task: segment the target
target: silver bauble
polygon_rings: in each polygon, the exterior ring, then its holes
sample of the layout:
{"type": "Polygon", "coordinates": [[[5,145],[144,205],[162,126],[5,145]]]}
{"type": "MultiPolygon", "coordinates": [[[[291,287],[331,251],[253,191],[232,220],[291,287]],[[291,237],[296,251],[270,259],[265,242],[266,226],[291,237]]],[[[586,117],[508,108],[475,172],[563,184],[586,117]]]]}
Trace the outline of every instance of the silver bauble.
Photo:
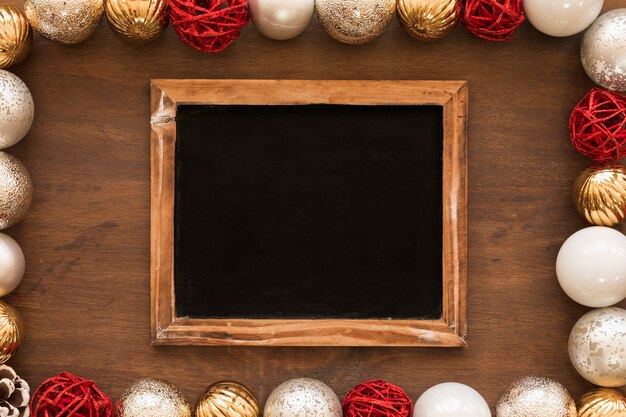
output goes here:
{"type": "Polygon", "coordinates": [[[396,0],[315,0],[315,9],[319,20],[322,26],[329,35],[338,41],[349,44],[362,44],[373,40],[383,33],[394,16],[396,8],[396,0]]]}
{"type": "Polygon", "coordinates": [[[266,402],[263,415],[266,417],[307,417],[311,416],[320,417],[342,417],[342,411],[341,404],[337,396],[330,387],[320,381],[309,378],[296,378],[285,382],[278,386],[271,394],[266,402]]]}
{"type": "Polygon", "coordinates": [[[17,242],[12,238],[6,234],[0,232],[0,298],[12,292],[20,283],[23,277],[25,269],[25,261],[23,251],[17,242]]]}
{"type": "Polygon", "coordinates": [[[138,381],[125,391],[122,397],[116,405],[115,417],[191,417],[191,409],[185,398],[175,386],[164,380],[150,378],[146,378],[138,381]]]}
{"type": "Polygon", "coordinates": [[[517,381],[508,387],[505,393],[500,399],[497,404],[496,411],[496,417],[576,417],[577,413],[575,402],[565,387],[560,383],[549,378],[541,377],[526,377],[517,381]]]}
{"type": "Polygon", "coordinates": [[[34,104],[32,96],[27,86],[20,78],[8,71],[4,70],[0,70],[0,150],[16,144],[27,134],[31,127],[34,116],[34,104]]]}
{"type": "Polygon", "coordinates": [[[612,10],[602,15],[595,21],[585,33],[581,47],[581,57],[584,69],[594,82],[605,88],[617,91],[626,91],[626,8],[612,10]]]}
{"type": "Polygon", "coordinates": [[[15,157],[5,152],[0,152],[0,230],[8,228],[19,221],[25,215],[29,208],[32,200],[33,187],[29,173],[23,164],[15,157]]]}

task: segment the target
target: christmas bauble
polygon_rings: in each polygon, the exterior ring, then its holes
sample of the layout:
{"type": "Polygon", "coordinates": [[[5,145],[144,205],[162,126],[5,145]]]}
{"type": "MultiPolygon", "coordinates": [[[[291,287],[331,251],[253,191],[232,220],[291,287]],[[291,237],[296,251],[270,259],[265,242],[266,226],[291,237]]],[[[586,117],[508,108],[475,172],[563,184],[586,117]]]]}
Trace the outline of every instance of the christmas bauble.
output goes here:
{"type": "Polygon", "coordinates": [[[18,350],[20,346],[23,333],[23,326],[21,316],[16,309],[7,303],[0,300],[0,364],[7,362],[18,350]]]}
{"type": "Polygon", "coordinates": [[[444,37],[455,28],[461,13],[461,0],[397,0],[397,13],[398,19],[401,24],[411,35],[420,40],[429,41],[436,40],[444,37]]]}
{"type": "Polygon", "coordinates": [[[24,165],[15,157],[5,152],[0,152],[0,230],[5,229],[16,223],[25,215],[29,208],[31,203],[33,190],[30,176],[24,165]]]}
{"type": "Polygon", "coordinates": [[[578,417],[626,417],[626,396],[619,390],[608,388],[598,388],[584,394],[578,402],[578,417]]]}
{"type": "Polygon", "coordinates": [[[101,391],[94,382],[72,374],[68,372],[63,372],[46,380],[37,388],[32,397],[31,410],[33,417],[112,417],[112,405],[110,397],[101,391]]]}
{"type": "Polygon", "coordinates": [[[577,413],[576,404],[565,387],[561,384],[551,379],[542,377],[526,377],[517,381],[507,388],[504,394],[497,403],[496,412],[496,417],[576,417],[577,413]]]}
{"type": "Polygon", "coordinates": [[[3,104],[0,107],[0,150],[11,146],[23,139],[30,129],[34,118],[34,104],[32,96],[26,84],[19,78],[10,72],[4,70],[0,70],[0,102],[3,104]]]}
{"type": "Polygon", "coordinates": [[[362,44],[373,40],[383,33],[393,17],[396,7],[396,0],[316,0],[315,7],[318,18],[325,31],[332,37],[341,42],[349,44],[362,44]]]}
{"type": "Polygon", "coordinates": [[[451,382],[447,382],[432,387],[422,394],[415,404],[413,413],[413,417],[491,417],[490,409],[484,398],[475,390],[467,385],[451,382]]]}
{"type": "Polygon", "coordinates": [[[343,417],[411,417],[412,413],[412,401],[408,396],[400,387],[382,380],[372,380],[360,384],[347,393],[342,403],[343,413],[343,417]]]}
{"type": "Polygon", "coordinates": [[[313,15],[315,7],[315,0],[249,0],[248,6],[250,13],[250,18],[257,30],[267,37],[276,40],[284,40],[294,38],[303,32],[308,26],[313,15]]]}
{"type": "Polygon", "coordinates": [[[526,16],[532,25],[538,30],[548,35],[558,37],[564,37],[574,35],[584,30],[591,25],[601,12],[604,0],[578,0],[574,2],[570,0],[524,0],[523,5],[526,16]]]}
{"type": "Polygon", "coordinates": [[[626,8],[612,10],[602,15],[593,23],[584,35],[581,47],[581,57],[584,69],[594,82],[608,89],[619,91],[626,91],[626,8]]]}
{"type": "Polygon", "coordinates": [[[340,402],[337,396],[330,387],[318,380],[307,378],[296,378],[285,382],[278,386],[270,395],[265,405],[263,417],[307,417],[311,416],[320,417],[342,417],[342,410],[340,402]]]}
{"type": "Polygon", "coordinates": [[[164,380],[149,378],[145,378],[134,383],[129,389],[125,391],[121,398],[115,406],[115,417],[153,417],[157,416],[178,417],[191,417],[191,409],[185,398],[175,386],[164,380]]]}
{"type": "Polygon", "coordinates": [[[199,398],[195,408],[195,417],[260,417],[260,412],[259,405],[253,394],[243,385],[233,381],[220,381],[208,387],[203,395],[199,398]]]}
{"type": "Polygon", "coordinates": [[[84,41],[94,33],[100,22],[104,9],[104,0],[25,0],[24,5],[25,12],[32,27],[44,37],[63,44],[75,44],[84,41]]]}
{"type": "Polygon", "coordinates": [[[571,331],[569,339],[569,355],[574,368],[586,379],[593,384],[605,387],[617,387],[626,385],[626,329],[626,310],[615,307],[610,307],[590,311],[578,320],[571,331]]]}
{"type": "Polygon", "coordinates": [[[468,31],[481,38],[492,41],[505,41],[511,39],[515,31],[523,22],[525,18],[524,11],[522,5],[522,0],[465,0],[462,14],[461,21],[468,31]]]}
{"type": "Polygon", "coordinates": [[[23,61],[29,53],[32,42],[32,30],[28,21],[24,13],[15,7],[8,4],[0,4],[0,68],[8,68],[23,61]]]}
{"type": "Polygon", "coordinates": [[[17,242],[12,238],[4,233],[0,233],[0,298],[12,292],[20,283],[23,277],[25,268],[25,259],[21,248],[17,242]]]}
{"type": "Polygon", "coordinates": [[[573,194],[573,201],[579,213],[590,223],[600,226],[613,226],[622,222],[626,216],[626,168],[616,162],[593,165],[583,171],[575,180],[573,194]]]}
{"type": "Polygon", "coordinates": [[[152,41],[159,37],[169,23],[169,16],[166,0],[107,0],[105,8],[107,21],[109,26],[119,37],[132,43],[143,43],[152,41]]]}
{"type": "Polygon", "coordinates": [[[604,307],[616,304],[626,297],[626,237],[622,233],[607,227],[594,226],[583,229],[570,236],[563,244],[558,254],[556,262],[556,272],[559,283],[567,295],[575,301],[583,305],[591,307],[604,307]]]}

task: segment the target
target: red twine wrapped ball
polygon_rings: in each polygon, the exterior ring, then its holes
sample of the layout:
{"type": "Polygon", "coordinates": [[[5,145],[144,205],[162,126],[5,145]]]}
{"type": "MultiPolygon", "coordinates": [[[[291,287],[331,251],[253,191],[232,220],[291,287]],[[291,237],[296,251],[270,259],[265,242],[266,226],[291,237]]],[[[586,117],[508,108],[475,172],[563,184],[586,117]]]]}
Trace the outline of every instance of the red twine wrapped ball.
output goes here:
{"type": "Polygon", "coordinates": [[[461,16],[461,20],[464,25],[470,32],[479,37],[487,40],[496,41],[503,41],[508,40],[512,37],[513,33],[523,22],[525,18],[521,0],[465,0],[464,8],[461,16]]]}
{"type": "Polygon", "coordinates": [[[241,29],[249,23],[249,17],[247,5],[247,0],[169,0],[171,22],[178,35],[184,42],[200,51],[210,53],[217,53],[222,51],[240,35],[241,29]]]}
{"type": "Polygon", "coordinates": [[[110,398],[98,389],[94,382],[72,375],[66,371],[56,376],[44,381],[32,396],[30,406],[33,417],[110,417],[112,413],[112,404],[110,398]]]}
{"type": "Polygon", "coordinates": [[[571,141],[574,147],[582,154],[595,161],[602,162],[616,160],[626,156],[626,97],[618,93],[598,88],[594,88],[580,101],[571,114],[569,125],[571,141]]]}
{"type": "Polygon", "coordinates": [[[410,417],[412,413],[412,401],[400,387],[381,380],[372,380],[358,385],[347,394],[344,399],[342,405],[343,413],[344,417],[410,417]]]}

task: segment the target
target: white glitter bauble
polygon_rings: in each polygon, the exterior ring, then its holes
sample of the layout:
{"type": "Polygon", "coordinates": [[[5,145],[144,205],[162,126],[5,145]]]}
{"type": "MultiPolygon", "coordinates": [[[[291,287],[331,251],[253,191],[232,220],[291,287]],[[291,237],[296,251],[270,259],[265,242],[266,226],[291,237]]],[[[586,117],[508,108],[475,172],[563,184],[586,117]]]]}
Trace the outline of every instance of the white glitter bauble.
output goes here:
{"type": "Polygon", "coordinates": [[[541,377],[526,377],[517,381],[508,387],[505,393],[497,403],[496,412],[496,417],[577,417],[577,411],[575,402],[565,387],[560,383],[549,378],[541,377]]]}
{"type": "Polygon", "coordinates": [[[10,72],[5,70],[0,70],[0,149],[4,149],[17,143],[24,138],[30,129],[34,118],[34,104],[32,96],[27,86],[21,79],[10,72]]]}
{"type": "Polygon", "coordinates": [[[249,0],[249,4],[250,18],[257,30],[267,37],[276,40],[285,40],[293,38],[299,35],[307,28],[314,13],[315,0],[249,0]]]}
{"type": "Polygon", "coordinates": [[[573,365],[580,375],[593,384],[605,387],[617,387],[626,385],[626,310],[614,307],[591,310],[579,319],[572,329],[569,339],[569,355],[573,365]]]}
{"type": "Polygon", "coordinates": [[[585,33],[581,47],[581,58],[585,71],[594,82],[605,88],[617,91],[626,91],[626,8],[610,11],[600,16],[585,33]]]}
{"type": "Polygon", "coordinates": [[[396,9],[396,0],[315,0],[315,8],[319,21],[327,33],[338,41],[349,44],[362,44],[373,40],[383,33],[393,17],[396,9]]]}
{"type": "Polygon", "coordinates": [[[330,387],[318,380],[307,378],[296,378],[285,382],[278,386],[270,395],[265,405],[263,417],[342,417],[342,411],[341,404],[337,396],[330,387]]]}

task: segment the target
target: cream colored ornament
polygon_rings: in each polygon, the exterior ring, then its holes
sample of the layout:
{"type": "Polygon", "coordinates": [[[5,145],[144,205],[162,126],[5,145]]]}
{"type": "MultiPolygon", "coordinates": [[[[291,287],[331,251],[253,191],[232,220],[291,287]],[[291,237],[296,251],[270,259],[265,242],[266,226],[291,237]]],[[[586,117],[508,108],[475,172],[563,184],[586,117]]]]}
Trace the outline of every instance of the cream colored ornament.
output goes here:
{"type": "Polygon", "coordinates": [[[314,12],[315,6],[315,0],[249,0],[248,4],[251,20],[258,31],[268,38],[276,40],[285,40],[293,38],[299,35],[308,27],[314,12]]]}
{"type": "Polygon", "coordinates": [[[0,233],[0,297],[7,295],[17,288],[23,277],[25,269],[25,261],[22,249],[16,241],[7,234],[0,233]]]}
{"type": "Polygon", "coordinates": [[[578,404],[578,417],[626,417],[626,398],[622,392],[618,390],[609,388],[598,388],[584,394],[581,398],[578,404]]]}
{"type": "Polygon", "coordinates": [[[297,378],[285,382],[278,386],[270,395],[265,405],[263,417],[342,417],[342,411],[341,404],[337,396],[330,387],[320,381],[309,378],[297,378]]]}
{"type": "Polygon", "coordinates": [[[626,385],[626,310],[614,307],[591,310],[579,319],[572,329],[569,339],[569,355],[574,368],[586,379],[593,384],[605,387],[617,387],[626,385]]]}
{"type": "Polygon", "coordinates": [[[74,44],[82,42],[91,36],[99,26],[104,10],[104,0],[25,0],[24,5],[25,13],[32,27],[44,37],[63,44],[74,44]]]}
{"type": "Polygon", "coordinates": [[[373,40],[383,33],[393,17],[396,9],[396,0],[316,0],[315,7],[318,18],[325,31],[332,37],[341,42],[349,44],[362,44],[373,40]]]}
{"type": "Polygon", "coordinates": [[[0,70],[0,150],[14,145],[24,138],[30,129],[34,118],[34,104],[32,96],[27,86],[20,78],[8,71],[4,70],[0,70]]]}
{"type": "Polygon", "coordinates": [[[541,377],[526,377],[517,381],[507,388],[506,392],[497,403],[496,412],[496,417],[577,417],[577,412],[575,402],[565,387],[561,384],[549,378],[541,377]]]}
{"type": "Polygon", "coordinates": [[[567,37],[578,33],[589,27],[599,15],[603,6],[604,0],[524,0],[523,4],[525,15],[533,26],[538,30],[548,35],[556,37],[567,37]]]}
{"type": "Polygon", "coordinates": [[[8,228],[19,221],[25,215],[29,208],[31,203],[33,190],[31,178],[25,166],[15,157],[5,152],[0,152],[0,230],[8,228]]]}

